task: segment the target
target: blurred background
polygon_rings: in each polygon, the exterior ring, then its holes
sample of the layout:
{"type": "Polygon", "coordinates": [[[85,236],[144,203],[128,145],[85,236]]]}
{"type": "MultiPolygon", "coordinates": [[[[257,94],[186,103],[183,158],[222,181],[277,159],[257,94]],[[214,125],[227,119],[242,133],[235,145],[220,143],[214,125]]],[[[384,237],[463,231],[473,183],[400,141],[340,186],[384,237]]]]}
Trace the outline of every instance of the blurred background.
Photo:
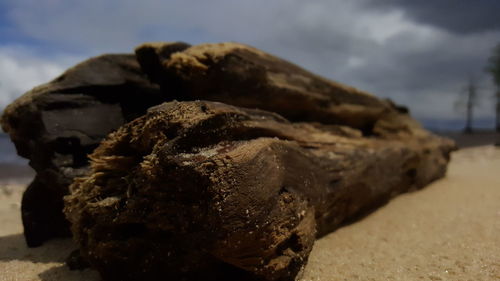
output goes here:
{"type": "MultiPolygon", "coordinates": [[[[183,41],[193,44],[208,42],[236,41],[252,45],[296,63],[313,72],[407,106],[413,116],[428,129],[462,139],[468,110],[472,118],[469,128],[480,135],[494,138],[495,120],[496,88],[491,75],[486,70],[495,46],[500,42],[500,0],[445,0],[423,1],[388,0],[275,0],[271,1],[197,0],[172,1],[158,0],[89,0],[85,1],[65,0],[1,0],[0,5],[0,112],[12,101],[33,87],[56,77],[69,67],[89,57],[105,53],[132,52],[135,46],[146,41],[183,41]]],[[[0,132],[0,178],[32,177],[25,161],[16,156],[14,148],[6,135],[0,132]]]]}

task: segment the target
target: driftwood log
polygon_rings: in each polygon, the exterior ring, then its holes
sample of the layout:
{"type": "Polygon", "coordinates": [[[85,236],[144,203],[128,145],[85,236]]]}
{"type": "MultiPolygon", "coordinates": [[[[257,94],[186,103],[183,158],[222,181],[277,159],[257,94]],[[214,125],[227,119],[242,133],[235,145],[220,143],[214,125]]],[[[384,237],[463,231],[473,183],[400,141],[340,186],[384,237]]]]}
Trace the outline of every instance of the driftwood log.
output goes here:
{"type": "Polygon", "coordinates": [[[25,94],[5,109],[1,122],[3,130],[10,135],[20,156],[30,159],[30,165],[37,172],[36,176],[23,195],[22,204],[22,216],[25,237],[29,247],[40,246],[46,240],[56,236],[70,236],[69,225],[62,212],[63,204],[62,197],[68,194],[68,187],[72,182],[74,177],[85,175],[88,170],[88,154],[94,150],[105,136],[125,123],[143,115],[150,106],[159,104],[164,101],[158,86],[150,82],[143,73],[134,55],[103,55],[86,61],[70,69],[51,82],[37,87],[25,94]]]}
{"type": "MultiPolygon", "coordinates": [[[[379,99],[368,93],[321,77],[305,70],[294,64],[249,46],[236,43],[203,44],[190,47],[174,53],[169,53],[172,43],[146,43],[136,48],[136,54],[139,62],[152,81],[159,84],[165,95],[177,100],[203,100],[216,101],[243,107],[262,109],[277,113],[291,121],[308,121],[344,125],[356,128],[368,135],[377,132],[377,122],[394,112],[392,105],[388,102],[379,99]]],[[[392,120],[392,126],[398,124],[392,120]]]]}
{"type": "Polygon", "coordinates": [[[149,43],[137,47],[135,55],[106,55],[83,62],[49,83],[33,89],[6,108],[1,121],[3,129],[9,133],[20,155],[29,159],[37,175],[23,196],[22,214],[28,246],[38,246],[50,237],[69,235],[69,224],[62,213],[63,197],[69,193],[68,186],[78,177],[66,202],[66,215],[85,258],[108,280],[144,280],[170,277],[189,280],[234,278],[256,280],[292,280],[305,263],[315,237],[328,233],[344,222],[381,204],[396,194],[422,186],[444,175],[452,143],[429,133],[410,117],[406,109],[358,90],[317,76],[293,64],[248,46],[234,43],[190,45],[182,43],[149,43]],[[173,100],[182,101],[163,104],[144,115],[149,107],[173,100]],[[87,155],[99,147],[93,154],[92,169],[87,155]],[[118,129],[100,146],[102,138],[118,129]],[[187,102],[200,99],[221,102],[187,102]]]}
{"type": "Polygon", "coordinates": [[[333,230],[347,220],[380,205],[399,193],[419,188],[444,175],[453,143],[430,134],[397,136],[391,139],[364,137],[361,131],[344,126],[313,123],[292,123],[275,113],[235,107],[220,103],[199,101],[195,102],[170,102],[150,109],[146,115],[131,122],[110,135],[93,153],[90,175],[76,180],[72,187],[72,194],[66,198],[65,214],[72,224],[72,231],[84,257],[108,280],[294,280],[306,262],[315,239],[333,230]]]}
{"type": "Polygon", "coordinates": [[[105,55],[90,59],[66,71],[63,75],[44,85],[34,88],[6,108],[1,120],[2,128],[9,134],[21,156],[30,159],[30,164],[38,174],[23,195],[22,214],[26,240],[29,246],[38,246],[51,237],[69,235],[68,223],[62,214],[62,197],[68,193],[68,186],[75,177],[85,175],[88,170],[87,154],[91,153],[105,136],[127,122],[144,114],[148,107],[167,101],[204,99],[218,101],[239,106],[263,109],[278,113],[292,121],[309,121],[350,126],[361,131],[364,135],[389,136],[396,134],[424,134],[417,123],[406,114],[404,109],[355,89],[320,77],[304,70],[293,64],[251,47],[236,43],[206,44],[191,47],[184,43],[150,43],[139,46],[136,50],[136,55],[105,55]]]}

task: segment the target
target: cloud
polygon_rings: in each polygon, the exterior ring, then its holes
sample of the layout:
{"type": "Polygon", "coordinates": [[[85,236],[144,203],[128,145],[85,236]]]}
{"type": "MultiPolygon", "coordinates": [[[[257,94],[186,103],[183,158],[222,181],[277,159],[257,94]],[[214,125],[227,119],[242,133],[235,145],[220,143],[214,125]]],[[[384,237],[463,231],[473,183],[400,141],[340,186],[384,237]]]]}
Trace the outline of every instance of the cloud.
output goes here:
{"type": "MultiPolygon", "coordinates": [[[[357,54],[364,62],[364,66],[355,68],[346,73],[343,80],[383,96],[391,98],[400,103],[407,104],[412,110],[414,115],[420,118],[456,118],[460,117],[454,109],[453,105],[471,75],[476,77],[483,88],[482,92],[484,99],[488,99],[488,92],[494,92],[488,77],[483,71],[491,47],[497,40],[499,33],[491,33],[471,35],[465,37],[447,33],[439,30],[434,30],[426,34],[419,36],[414,32],[403,32],[392,38],[381,48],[373,48],[357,54]]],[[[477,113],[477,117],[490,117],[494,114],[492,108],[485,108],[477,113]]]]}
{"type": "Polygon", "coordinates": [[[32,88],[38,85],[46,82],[54,78],[63,72],[65,68],[77,61],[79,58],[64,57],[60,57],[49,60],[39,58],[40,55],[30,49],[20,46],[0,46],[0,112],[13,100],[32,88]]]}
{"type": "MultiPolygon", "coordinates": [[[[5,0],[8,10],[5,14],[16,34],[43,45],[54,53],[81,57],[95,55],[105,52],[131,52],[134,46],[144,41],[165,41],[180,40],[194,43],[224,41],[237,41],[253,45],[292,61],[324,76],[408,105],[417,118],[458,118],[452,104],[471,73],[478,76],[488,91],[490,87],[482,70],[491,48],[500,39],[500,28],[494,12],[498,4],[487,5],[495,1],[413,1],[385,0],[371,1],[319,0],[301,1],[297,0],[251,1],[216,0],[209,1],[197,0],[175,1],[149,0],[140,1],[132,0],[88,1],[64,0],[5,0]]],[[[49,73],[49,65],[63,66],[58,60],[41,55],[42,59],[33,54],[33,68],[44,69],[43,73],[49,73]]],[[[494,111],[487,109],[478,112],[485,117],[491,117],[494,111]]]]}
{"type": "Polygon", "coordinates": [[[376,0],[365,2],[369,7],[380,9],[402,9],[408,17],[422,24],[426,24],[436,26],[452,32],[462,34],[496,30],[500,29],[500,19],[499,15],[500,7],[500,1],[494,0],[443,0],[421,1],[393,0],[376,0]]]}

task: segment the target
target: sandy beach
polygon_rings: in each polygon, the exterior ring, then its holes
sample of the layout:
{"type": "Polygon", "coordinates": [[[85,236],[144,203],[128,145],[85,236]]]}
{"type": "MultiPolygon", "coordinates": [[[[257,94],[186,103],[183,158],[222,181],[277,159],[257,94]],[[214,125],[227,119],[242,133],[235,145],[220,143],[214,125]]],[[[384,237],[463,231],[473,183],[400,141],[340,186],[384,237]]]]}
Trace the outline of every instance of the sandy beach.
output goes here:
{"type": "MultiPolygon", "coordinates": [[[[483,146],[460,150],[453,154],[447,177],[432,184],[422,190],[400,196],[361,220],[344,227],[317,241],[301,280],[306,281],[333,280],[472,280],[500,280],[500,149],[492,146],[483,146]]],[[[0,186],[0,281],[33,281],[37,280],[52,281],[99,281],[99,275],[92,270],[70,271],[64,266],[64,259],[76,246],[68,239],[54,240],[38,248],[30,249],[25,246],[20,217],[20,199],[24,186],[10,184],[0,186]]]]}

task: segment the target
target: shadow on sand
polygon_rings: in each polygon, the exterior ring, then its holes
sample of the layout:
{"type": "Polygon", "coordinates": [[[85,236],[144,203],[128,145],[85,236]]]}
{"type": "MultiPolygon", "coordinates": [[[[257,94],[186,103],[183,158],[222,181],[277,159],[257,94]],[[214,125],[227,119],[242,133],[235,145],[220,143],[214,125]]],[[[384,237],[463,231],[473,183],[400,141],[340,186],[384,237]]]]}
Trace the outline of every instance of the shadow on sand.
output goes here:
{"type": "Polygon", "coordinates": [[[48,242],[43,246],[35,248],[31,248],[27,247],[23,234],[15,234],[6,236],[0,237],[0,261],[5,261],[18,260],[36,262],[44,263],[57,262],[63,262],[70,252],[76,248],[71,239],[56,239],[48,242]]]}
{"type": "Polygon", "coordinates": [[[101,280],[96,272],[91,270],[77,271],[71,271],[64,263],[69,254],[77,247],[70,239],[55,239],[45,243],[44,245],[36,248],[31,248],[27,247],[23,234],[16,234],[6,236],[0,237],[0,262],[19,261],[26,261],[34,263],[62,263],[59,265],[56,264],[38,274],[39,280],[46,281],[62,280],[67,281],[96,281],[101,280]]]}

